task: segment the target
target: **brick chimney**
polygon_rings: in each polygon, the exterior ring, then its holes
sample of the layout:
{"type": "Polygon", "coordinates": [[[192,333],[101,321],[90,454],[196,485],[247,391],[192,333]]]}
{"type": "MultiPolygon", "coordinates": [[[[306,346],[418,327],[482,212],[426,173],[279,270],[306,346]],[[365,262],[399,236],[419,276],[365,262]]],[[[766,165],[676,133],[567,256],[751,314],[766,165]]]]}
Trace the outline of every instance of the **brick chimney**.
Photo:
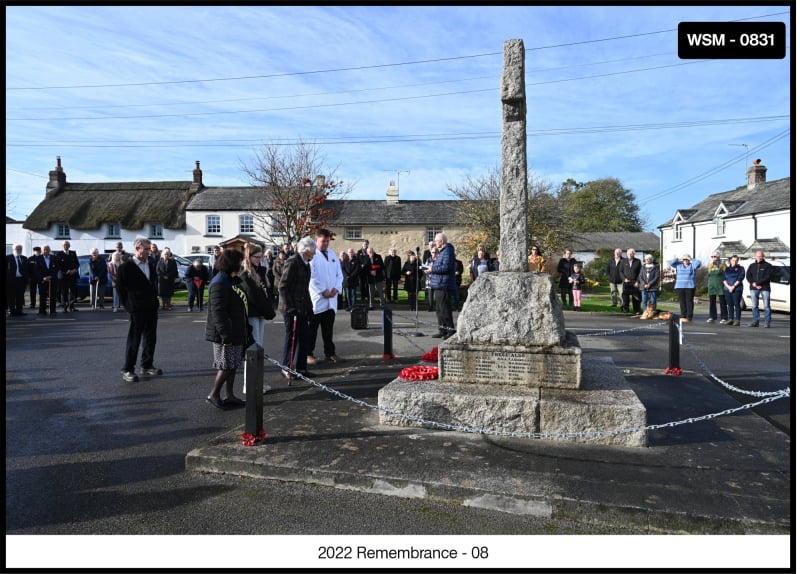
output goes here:
{"type": "Polygon", "coordinates": [[[747,169],[747,186],[748,190],[754,190],[761,184],[766,183],[766,176],[767,168],[761,164],[761,159],[755,159],[752,166],[747,169]]]}
{"type": "Polygon", "coordinates": [[[200,160],[196,161],[196,166],[193,172],[193,183],[197,185],[201,186],[203,185],[202,178],[202,171],[200,168],[200,160]]]}
{"type": "Polygon", "coordinates": [[[57,156],[55,169],[49,172],[49,180],[46,186],[46,197],[52,197],[58,194],[66,186],[66,175],[62,168],[60,156],[57,156]]]}
{"type": "Polygon", "coordinates": [[[396,186],[394,181],[391,180],[386,192],[386,202],[391,204],[395,204],[399,203],[399,188],[396,186]]]}

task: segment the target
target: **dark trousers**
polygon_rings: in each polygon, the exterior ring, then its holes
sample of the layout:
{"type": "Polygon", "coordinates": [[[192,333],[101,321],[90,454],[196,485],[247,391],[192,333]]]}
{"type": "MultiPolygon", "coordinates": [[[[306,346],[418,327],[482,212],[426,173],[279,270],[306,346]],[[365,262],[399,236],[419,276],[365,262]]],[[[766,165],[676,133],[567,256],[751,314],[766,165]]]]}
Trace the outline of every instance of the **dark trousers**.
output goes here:
{"type": "Polygon", "coordinates": [[[675,292],[678,298],[680,307],[680,313],[682,318],[692,319],[693,317],[694,302],[695,288],[675,288],[675,292]]]}
{"type": "Polygon", "coordinates": [[[77,297],[77,275],[65,275],[59,282],[61,297],[61,303],[64,309],[70,308],[74,308],[77,297]]]}
{"type": "Polygon", "coordinates": [[[625,283],[623,287],[621,308],[623,312],[629,312],[630,308],[629,304],[633,302],[633,313],[641,313],[641,291],[632,284],[634,283],[625,283]]]}
{"type": "Polygon", "coordinates": [[[48,299],[49,297],[49,309],[51,313],[55,313],[56,309],[57,293],[58,289],[55,281],[55,277],[49,281],[42,281],[39,285],[40,300],[39,309],[41,313],[47,312],[48,299]]]}
{"type": "Polygon", "coordinates": [[[305,317],[288,314],[284,315],[285,335],[285,340],[283,358],[283,365],[287,366],[301,373],[307,371],[307,357],[308,353],[307,348],[309,333],[308,321],[305,317]],[[295,366],[292,367],[293,362],[295,366]]]}
{"type": "Polygon", "coordinates": [[[205,286],[197,287],[192,280],[186,282],[187,287],[188,299],[188,307],[192,309],[196,299],[198,308],[202,310],[203,306],[203,299],[205,288],[205,286]]]}
{"type": "Polygon", "coordinates": [[[433,292],[436,305],[436,312],[439,334],[446,338],[453,335],[455,332],[450,301],[450,292],[446,289],[435,289],[433,292]]]}
{"type": "Polygon", "coordinates": [[[37,296],[38,284],[35,280],[31,280],[30,283],[29,294],[30,292],[30,307],[33,308],[37,307],[36,302],[37,296]]]}
{"type": "Polygon", "coordinates": [[[397,279],[387,279],[385,283],[385,298],[387,302],[392,301],[397,301],[398,297],[398,290],[399,278],[397,279]]]}
{"type": "Polygon", "coordinates": [[[741,302],[743,290],[743,286],[739,285],[732,293],[725,288],[725,300],[727,307],[727,316],[728,320],[732,320],[741,321],[741,302]]]}
{"type": "Polygon", "coordinates": [[[323,344],[323,349],[325,357],[330,357],[335,355],[335,346],[333,342],[333,329],[336,313],[331,309],[320,313],[314,314],[310,322],[310,333],[307,355],[313,355],[314,353],[318,330],[321,326],[323,344]]]}
{"type": "Polygon", "coordinates": [[[560,287],[560,295],[563,309],[574,308],[574,300],[571,285],[566,287],[560,287]],[[569,303],[569,308],[567,305],[567,300],[569,303]]]}
{"type": "Polygon", "coordinates": [[[411,311],[415,311],[417,309],[418,301],[418,291],[407,291],[408,295],[409,307],[411,311]]]}
{"type": "Polygon", "coordinates": [[[364,273],[362,272],[359,276],[360,295],[362,300],[366,300],[369,296],[368,283],[368,273],[364,273]]]}
{"type": "Polygon", "coordinates": [[[153,367],[154,353],[155,352],[158,311],[155,309],[151,311],[138,311],[130,314],[129,329],[127,338],[124,371],[134,372],[140,345],[142,346],[141,367],[146,369],[153,367]]]}
{"type": "Polygon", "coordinates": [[[9,310],[12,315],[16,315],[23,312],[24,304],[24,297],[26,285],[26,279],[23,277],[16,277],[11,280],[10,285],[7,285],[8,290],[7,297],[7,301],[9,310]]]}
{"type": "Polygon", "coordinates": [[[728,310],[726,300],[724,295],[716,296],[718,295],[709,295],[709,317],[714,320],[718,319],[717,318],[717,298],[719,297],[720,316],[721,320],[728,320],[728,310]]]}

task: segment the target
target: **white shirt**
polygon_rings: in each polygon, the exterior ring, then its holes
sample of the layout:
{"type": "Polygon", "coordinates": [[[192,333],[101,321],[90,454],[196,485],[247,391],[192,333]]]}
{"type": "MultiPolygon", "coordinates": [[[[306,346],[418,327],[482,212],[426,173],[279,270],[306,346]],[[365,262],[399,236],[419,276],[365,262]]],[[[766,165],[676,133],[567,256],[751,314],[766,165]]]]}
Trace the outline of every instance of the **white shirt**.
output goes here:
{"type": "Polygon", "coordinates": [[[325,297],[321,294],[328,289],[336,288],[340,292],[343,280],[340,262],[332,248],[327,250],[327,257],[318,249],[310,262],[311,272],[311,277],[309,285],[309,290],[315,315],[331,309],[337,311],[338,297],[325,297]]]}
{"type": "Polygon", "coordinates": [[[133,258],[134,261],[145,276],[150,280],[150,273],[149,258],[145,258],[145,260],[141,261],[136,257],[133,258]]]}

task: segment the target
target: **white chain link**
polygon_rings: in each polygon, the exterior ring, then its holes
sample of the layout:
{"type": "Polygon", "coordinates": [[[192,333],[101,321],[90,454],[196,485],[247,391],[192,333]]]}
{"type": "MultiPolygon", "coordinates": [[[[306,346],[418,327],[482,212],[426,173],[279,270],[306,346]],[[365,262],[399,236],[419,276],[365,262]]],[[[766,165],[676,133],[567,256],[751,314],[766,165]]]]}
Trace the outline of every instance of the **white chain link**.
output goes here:
{"type": "MultiPolygon", "coordinates": [[[[425,426],[476,434],[521,438],[555,439],[574,438],[594,438],[620,435],[672,427],[708,420],[718,417],[732,414],[739,411],[748,410],[773,401],[791,396],[791,391],[789,387],[773,392],[743,390],[724,382],[713,374],[699,358],[689,344],[683,343],[707,375],[729,389],[740,393],[764,398],[758,401],[722,411],[676,421],[633,428],[618,429],[606,431],[590,431],[550,433],[503,431],[456,425],[429,420],[372,404],[356,398],[317,382],[265,355],[265,359],[283,371],[289,373],[296,379],[301,379],[344,400],[397,417],[404,421],[412,421],[425,426]]],[[[619,330],[610,330],[599,333],[584,334],[579,336],[605,336],[656,328],[668,324],[668,322],[659,322],[648,325],[619,330]]],[[[393,331],[403,336],[409,336],[393,326],[393,331]]],[[[420,350],[424,349],[409,339],[412,344],[420,350]]],[[[391,318],[389,324],[394,325],[391,318]]],[[[442,326],[446,331],[447,327],[442,326]]]]}

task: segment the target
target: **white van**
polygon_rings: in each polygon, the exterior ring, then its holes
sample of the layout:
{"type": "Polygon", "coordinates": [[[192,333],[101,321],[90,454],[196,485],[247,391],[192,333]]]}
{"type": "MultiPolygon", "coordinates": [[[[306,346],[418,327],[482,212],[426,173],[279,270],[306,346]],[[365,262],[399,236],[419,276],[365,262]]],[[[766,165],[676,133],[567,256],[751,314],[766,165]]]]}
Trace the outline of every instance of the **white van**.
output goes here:
{"type": "MultiPolygon", "coordinates": [[[[791,313],[791,294],[792,272],[791,259],[771,259],[764,259],[772,266],[771,283],[770,306],[773,311],[782,311],[791,313]]],[[[745,282],[745,288],[743,292],[743,296],[742,309],[750,309],[752,304],[749,287],[749,284],[745,282]]],[[[751,263],[755,261],[754,259],[744,259],[739,262],[746,271],[751,263]]],[[[763,310],[763,302],[760,302],[760,309],[763,310]]]]}

